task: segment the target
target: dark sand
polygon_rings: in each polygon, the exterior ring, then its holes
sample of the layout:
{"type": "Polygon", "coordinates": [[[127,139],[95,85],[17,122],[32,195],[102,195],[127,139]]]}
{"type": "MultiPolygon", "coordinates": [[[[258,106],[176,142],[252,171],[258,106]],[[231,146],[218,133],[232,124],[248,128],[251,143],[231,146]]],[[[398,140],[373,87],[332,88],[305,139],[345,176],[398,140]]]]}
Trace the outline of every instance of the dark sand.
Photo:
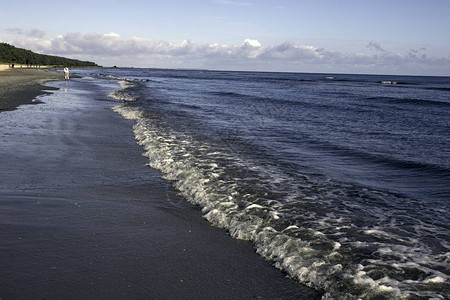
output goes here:
{"type": "Polygon", "coordinates": [[[5,110],[11,110],[22,104],[31,104],[35,97],[44,93],[42,83],[51,80],[59,80],[63,79],[63,75],[57,73],[39,69],[26,69],[19,68],[15,69],[11,69],[0,71],[0,111],[5,110]]]}
{"type": "MultiPolygon", "coordinates": [[[[130,121],[124,119],[109,109],[113,104],[86,79],[76,79],[67,83],[61,82],[49,84],[62,89],[39,98],[45,104],[20,106],[17,110],[0,112],[0,166],[0,299],[280,299],[317,299],[320,295],[290,279],[256,254],[249,243],[232,239],[225,231],[212,227],[201,216],[200,211],[178,196],[168,183],[160,178],[161,174],[146,166],[147,159],[141,156],[142,150],[133,139],[130,121]]],[[[22,90],[15,96],[30,103],[29,91],[22,90]]]]}

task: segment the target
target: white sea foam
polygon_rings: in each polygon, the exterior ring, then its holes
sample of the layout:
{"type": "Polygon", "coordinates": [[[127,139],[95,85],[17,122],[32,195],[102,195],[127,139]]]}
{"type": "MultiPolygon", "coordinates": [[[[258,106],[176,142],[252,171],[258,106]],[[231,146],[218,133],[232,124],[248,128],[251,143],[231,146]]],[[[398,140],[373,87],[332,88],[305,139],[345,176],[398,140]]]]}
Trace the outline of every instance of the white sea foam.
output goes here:
{"type": "Polygon", "coordinates": [[[121,101],[134,101],[138,98],[137,97],[122,90],[118,90],[118,91],[111,92],[108,96],[114,99],[121,101]]]}
{"type": "Polygon", "coordinates": [[[133,87],[136,85],[131,82],[129,81],[131,80],[119,80],[118,82],[120,85],[122,89],[131,88],[129,87],[133,87]]]}
{"type": "Polygon", "coordinates": [[[137,96],[127,91],[130,88],[135,87],[135,84],[129,80],[119,80],[118,82],[122,89],[111,92],[108,96],[114,99],[121,101],[135,101],[137,100],[137,96]]]}
{"type": "Polygon", "coordinates": [[[443,283],[447,280],[445,278],[438,276],[434,277],[428,278],[423,281],[423,283],[443,283]]]}
{"type": "Polygon", "coordinates": [[[144,113],[143,111],[137,108],[133,108],[125,107],[122,105],[117,105],[112,108],[113,110],[121,115],[125,118],[129,120],[138,120],[143,117],[144,113]]]}

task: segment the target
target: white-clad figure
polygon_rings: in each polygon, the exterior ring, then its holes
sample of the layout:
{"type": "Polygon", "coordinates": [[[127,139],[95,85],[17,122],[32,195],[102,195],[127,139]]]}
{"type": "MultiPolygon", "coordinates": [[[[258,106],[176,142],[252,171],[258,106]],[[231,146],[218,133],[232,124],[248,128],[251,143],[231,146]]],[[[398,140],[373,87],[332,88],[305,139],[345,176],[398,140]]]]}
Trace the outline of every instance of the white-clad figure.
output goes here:
{"type": "Polygon", "coordinates": [[[64,77],[65,81],[69,81],[69,69],[70,68],[66,67],[64,69],[64,77]]]}

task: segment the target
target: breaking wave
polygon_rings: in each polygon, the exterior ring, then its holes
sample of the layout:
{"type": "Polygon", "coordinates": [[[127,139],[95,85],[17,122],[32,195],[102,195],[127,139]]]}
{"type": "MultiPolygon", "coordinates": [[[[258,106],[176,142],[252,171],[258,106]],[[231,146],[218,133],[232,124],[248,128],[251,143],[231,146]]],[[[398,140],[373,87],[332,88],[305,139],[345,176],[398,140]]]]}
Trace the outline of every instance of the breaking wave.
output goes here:
{"type": "MultiPolygon", "coordinates": [[[[232,237],[252,242],[258,254],[273,262],[275,266],[302,283],[324,292],[323,299],[444,299],[450,290],[450,243],[448,239],[449,226],[443,216],[448,208],[438,205],[431,208],[419,201],[384,191],[374,190],[331,180],[319,175],[306,174],[295,170],[287,170],[269,162],[243,156],[218,143],[201,141],[186,133],[169,127],[158,115],[139,106],[130,106],[129,102],[137,99],[138,81],[116,78],[123,89],[109,94],[113,98],[123,102],[112,109],[127,119],[135,121],[133,131],[137,143],[142,146],[151,167],[161,171],[163,175],[188,201],[201,207],[204,217],[215,226],[227,229],[232,237]]],[[[230,92],[222,96],[242,97],[230,92]]]]}

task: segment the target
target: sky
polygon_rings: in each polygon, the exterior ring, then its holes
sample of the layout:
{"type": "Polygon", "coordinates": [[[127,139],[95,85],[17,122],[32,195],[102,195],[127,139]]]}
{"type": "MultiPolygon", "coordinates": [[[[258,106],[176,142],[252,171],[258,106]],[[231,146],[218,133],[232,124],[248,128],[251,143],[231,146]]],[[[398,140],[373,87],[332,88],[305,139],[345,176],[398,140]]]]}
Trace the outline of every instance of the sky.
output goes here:
{"type": "Polygon", "coordinates": [[[102,66],[174,68],[263,71],[377,74],[434,75],[450,76],[450,0],[235,0],[130,0],[126,1],[104,0],[42,1],[0,0],[0,41],[41,53],[93,61],[102,66]]]}

